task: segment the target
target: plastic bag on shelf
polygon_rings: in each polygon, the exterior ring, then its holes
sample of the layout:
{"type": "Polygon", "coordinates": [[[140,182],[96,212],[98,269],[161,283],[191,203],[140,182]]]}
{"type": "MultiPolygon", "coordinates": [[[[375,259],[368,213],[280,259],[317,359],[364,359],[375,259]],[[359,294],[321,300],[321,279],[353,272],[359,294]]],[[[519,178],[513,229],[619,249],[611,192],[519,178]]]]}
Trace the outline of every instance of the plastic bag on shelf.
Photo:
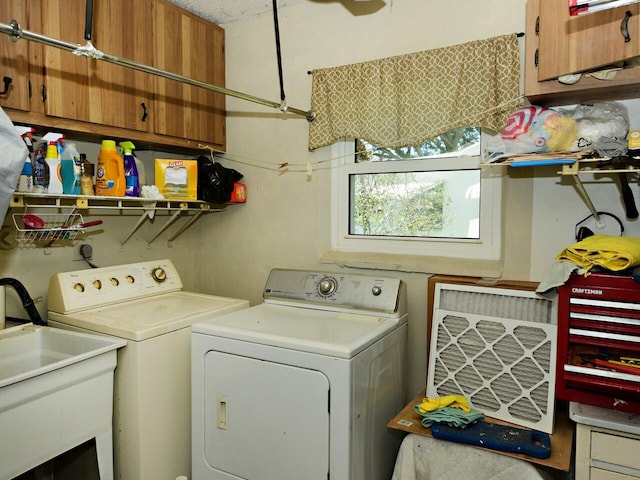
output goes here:
{"type": "Polygon", "coordinates": [[[505,147],[505,153],[514,154],[541,153],[564,151],[574,142],[577,132],[577,126],[575,120],[559,111],[544,107],[530,105],[518,109],[510,116],[505,127],[500,133],[500,137],[505,147]]]}
{"type": "Polygon", "coordinates": [[[617,102],[601,102],[590,104],[582,104],[577,106],[572,110],[565,111],[565,113],[575,120],[578,128],[576,137],[570,148],[571,151],[588,150],[595,149],[600,139],[604,137],[621,140],[626,139],[629,129],[629,117],[627,108],[624,104],[617,102]]]}
{"type": "Polygon", "coordinates": [[[205,156],[200,156],[197,158],[198,166],[198,199],[214,204],[223,204],[229,202],[234,188],[234,183],[239,181],[244,176],[233,169],[226,168],[216,162],[212,162],[211,159],[205,156]]]}

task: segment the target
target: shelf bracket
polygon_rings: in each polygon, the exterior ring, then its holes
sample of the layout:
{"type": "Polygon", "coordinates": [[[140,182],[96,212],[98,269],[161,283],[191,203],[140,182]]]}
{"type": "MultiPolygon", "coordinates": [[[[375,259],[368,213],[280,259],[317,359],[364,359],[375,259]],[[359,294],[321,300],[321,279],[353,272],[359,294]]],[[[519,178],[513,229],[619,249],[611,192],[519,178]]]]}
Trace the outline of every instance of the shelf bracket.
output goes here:
{"type": "Polygon", "coordinates": [[[599,215],[580,179],[576,174],[573,177],[576,188],[583,199],[587,205],[588,208],[592,214],[597,224],[601,224],[601,220],[599,215]]]}
{"type": "Polygon", "coordinates": [[[156,203],[151,203],[149,204],[145,204],[141,207],[145,210],[136,224],[131,230],[126,237],[121,240],[120,245],[123,246],[139,228],[144,222],[147,218],[152,219],[155,213],[156,203]]]}
{"type": "Polygon", "coordinates": [[[574,183],[577,191],[587,206],[598,226],[601,227],[605,225],[601,218],[582,182],[579,177],[581,159],[577,158],[575,163],[568,165],[564,165],[561,174],[564,175],[569,175],[573,177],[574,183]]]}
{"type": "Polygon", "coordinates": [[[192,216],[183,226],[168,239],[168,242],[172,242],[174,240],[196,222],[205,211],[204,209],[201,209],[192,216]]]}
{"type": "Polygon", "coordinates": [[[180,209],[177,210],[162,227],[158,232],[147,244],[149,245],[156,239],[177,220],[180,214],[188,209],[188,204],[184,203],[180,203],[180,209]]]}

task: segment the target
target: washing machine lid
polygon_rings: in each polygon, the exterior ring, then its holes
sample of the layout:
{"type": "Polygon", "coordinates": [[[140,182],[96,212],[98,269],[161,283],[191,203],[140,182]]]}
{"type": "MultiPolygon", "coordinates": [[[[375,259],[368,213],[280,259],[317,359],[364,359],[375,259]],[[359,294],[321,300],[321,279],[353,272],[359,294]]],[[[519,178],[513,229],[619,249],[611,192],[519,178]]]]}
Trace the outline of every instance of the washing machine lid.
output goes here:
{"type": "Polygon", "coordinates": [[[179,291],[115,304],[68,314],[49,312],[49,319],[71,326],[135,341],[140,341],[188,327],[194,323],[249,307],[249,302],[245,300],[183,291],[179,291]]]}
{"type": "Polygon", "coordinates": [[[352,358],[373,343],[406,322],[406,316],[367,315],[354,312],[339,312],[265,303],[240,311],[192,325],[192,332],[294,350],[344,358],[352,358]]]}

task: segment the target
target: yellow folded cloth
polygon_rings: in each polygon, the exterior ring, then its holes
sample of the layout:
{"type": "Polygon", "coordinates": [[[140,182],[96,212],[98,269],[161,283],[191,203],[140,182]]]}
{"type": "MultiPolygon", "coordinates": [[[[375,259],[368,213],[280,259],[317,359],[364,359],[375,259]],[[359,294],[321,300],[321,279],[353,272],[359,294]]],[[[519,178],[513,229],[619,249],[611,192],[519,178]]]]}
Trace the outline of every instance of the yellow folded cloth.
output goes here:
{"type": "Polygon", "coordinates": [[[586,238],[565,249],[556,256],[556,260],[568,260],[583,268],[587,271],[593,267],[598,266],[613,271],[620,271],[635,266],[640,265],[640,238],[621,236],[613,236],[598,234],[586,238]]]}
{"type": "Polygon", "coordinates": [[[463,395],[450,395],[431,398],[424,398],[421,404],[416,405],[416,411],[421,414],[425,414],[425,413],[446,407],[453,407],[462,409],[465,412],[470,412],[469,400],[463,395]]]}

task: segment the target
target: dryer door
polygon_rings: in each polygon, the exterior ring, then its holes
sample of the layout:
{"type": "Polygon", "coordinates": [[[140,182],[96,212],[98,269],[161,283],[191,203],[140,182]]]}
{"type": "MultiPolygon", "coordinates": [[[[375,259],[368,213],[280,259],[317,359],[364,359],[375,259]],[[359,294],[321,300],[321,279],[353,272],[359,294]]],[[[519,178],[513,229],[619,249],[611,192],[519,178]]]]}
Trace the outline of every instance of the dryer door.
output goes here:
{"type": "Polygon", "coordinates": [[[325,375],[318,371],[214,351],[209,351],[205,357],[205,459],[214,474],[213,479],[243,478],[248,479],[275,480],[302,478],[306,480],[327,480],[329,468],[329,382],[325,375]]]}

